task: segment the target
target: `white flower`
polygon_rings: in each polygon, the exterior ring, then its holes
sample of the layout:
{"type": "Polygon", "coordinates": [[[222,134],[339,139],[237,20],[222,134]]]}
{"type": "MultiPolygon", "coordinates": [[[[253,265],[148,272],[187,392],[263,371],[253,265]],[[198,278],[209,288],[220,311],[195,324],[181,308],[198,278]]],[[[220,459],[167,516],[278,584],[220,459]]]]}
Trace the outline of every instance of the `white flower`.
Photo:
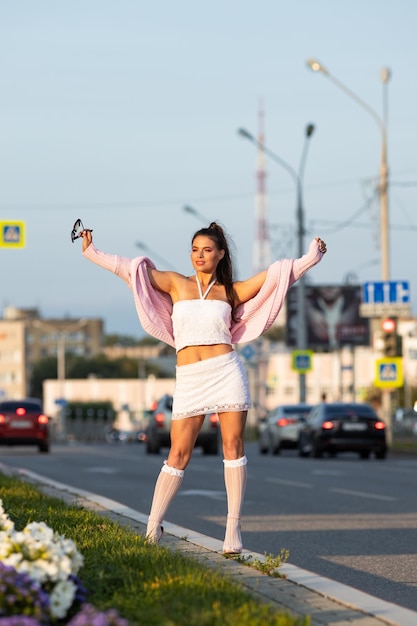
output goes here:
{"type": "Polygon", "coordinates": [[[7,532],[0,531],[0,560],[2,560],[9,555],[13,548],[10,538],[10,534],[7,532]]]}
{"type": "Polygon", "coordinates": [[[11,534],[14,530],[14,524],[12,521],[5,512],[3,506],[2,500],[0,498],[0,531],[3,531],[7,533],[7,534],[11,534]]]}
{"type": "Polygon", "coordinates": [[[24,529],[24,533],[29,536],[36,541],[48,543],[54,539],[54,531],[43,522],[38,523],[36,522],[32,522],[27,525],[24,529]]]}
{"type": "Polygon", "coordinates": [[[76,586],[72,581],[68,580],[69,581],[62,581],[57,584],[50,595],[50,610],[52,617],[60,619],[65,617],[74,600],[76,592],[76,586]]]}
{"type": "Polygon", "coordinates": [[[23,561],[22,555],[18,553],[9,553],[9,556],[1,560],[5,565],[13,567],[18,571],[21,571],[20,565],[23,561]]]}
{"type": "Polygon", "coordinates": [[[50,589],[53,584],[55,585],[50,595],[50,612],[52,617],[60,619],[65,618],[69,609],[73,604],[77,588],[76,584],[69,579],[72,574],[76,575],[84,562],[83,556],[79,553],[74,542],[55,532],[44,522],[31,522],[21,531],[16,531],[14,525],[5,513],[0,499],[0,561],[22,573],[26,573],[33,580],[46,589],[50,589]]]}

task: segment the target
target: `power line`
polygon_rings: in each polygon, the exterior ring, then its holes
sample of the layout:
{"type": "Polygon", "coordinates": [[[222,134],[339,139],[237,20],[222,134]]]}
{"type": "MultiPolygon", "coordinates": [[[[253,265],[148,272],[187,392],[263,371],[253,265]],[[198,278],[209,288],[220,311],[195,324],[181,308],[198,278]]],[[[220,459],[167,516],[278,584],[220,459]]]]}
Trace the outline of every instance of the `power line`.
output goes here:
{"type": "MultiPolygon", "coordinates": [[[[177,205],[181,207],[184,203],[184,198],[180,199],[155,200],[117,201],[97,201],[91,202],[78,201],[75,203],[61,203],[57,202],[37,203],[28,202],[10,203],[0,203],[0,210],[26,209],[31,210],[60,210],[64,209],[75,210],[84,210],[82,209],[94,210],[118,208],[146,209],[151,207],[177,205]]],[[[203,203],[222,202],[243,199],[253,199],[254,190],[239,193],[202,197],[193,199],[193,203],[203,203]]],[[[347,179],[338,181],[318,183],[306,185],[304,189],[309,190],[340,187],[358,183],[358,179],[347,179]]],[[[390,186],[405,187],[413,187],[417,186],[417,181],[390,181],[390,186]]],[[[293,188],[290,187],[268,192],[269,197],[285,195],[289,193],[293,194],[293,188]]]]}

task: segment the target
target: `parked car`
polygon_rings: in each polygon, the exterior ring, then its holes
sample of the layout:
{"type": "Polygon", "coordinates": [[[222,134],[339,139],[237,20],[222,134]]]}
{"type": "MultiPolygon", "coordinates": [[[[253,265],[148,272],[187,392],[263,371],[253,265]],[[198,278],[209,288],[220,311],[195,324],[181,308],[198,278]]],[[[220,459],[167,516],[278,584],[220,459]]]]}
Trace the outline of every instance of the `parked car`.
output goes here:
{"type": "Polygon", "coordinates": [[[38,447],[40,452],[45,453],[49,452],[49,418],[43,413],[41,401],[37,399],[23,399],[21,400],[7,400],[0,402],[0,445],[33,445],[38,447]]]}
{"type": "MultiPolygon", "coordinates": [[[[173,399],[172,395],[165,394],[158,402],[150,417],[148,426],[146,432],[146,452],[154,454],[158,454],[161,447],[170,447],[170,430],[172,415],[172,407],[173,399]]],[[[202,447],[205,455],[213,455],[218,454],[219,448],[219,419],[216,413],[206,414],[202,428],[196,442],[195,447],[202,447]]]]}
{"type": "Polygon", "coordinates": [[[300,430],[298,446],[300,456],[313,456],[317,458],[321,457],[325,452],[333,456],[340,452],[356,452],[364,459],[369,458],[370,454],[374,453],[377,459],[385,459],[387,451],[386,430],[385,424],[377,415],[371,406],[363,403],[323,403],[313,408],[307,418],[306,422],[300,430]]]}
{"type": "Polygon", "coordinates": [[[126,443],[136,442],[140,443],[144,441],[146,437],[144,430],[132,430],[130,431],[113,428],[105,429],[105,438],[108,443],[117,443],[121,442],[126,443]]]}
{"type": "Polygon", "coordinates": [[[279,406],[269,412],[264,420],[259,423],[259,450],[261,454],[266,454],[270,451],[274,454],[279,454],[282,448],[297,448],[299,437],[299,431],[312,407],[311,405],[300,403],[301,404],[283,405],[279,406]]]}

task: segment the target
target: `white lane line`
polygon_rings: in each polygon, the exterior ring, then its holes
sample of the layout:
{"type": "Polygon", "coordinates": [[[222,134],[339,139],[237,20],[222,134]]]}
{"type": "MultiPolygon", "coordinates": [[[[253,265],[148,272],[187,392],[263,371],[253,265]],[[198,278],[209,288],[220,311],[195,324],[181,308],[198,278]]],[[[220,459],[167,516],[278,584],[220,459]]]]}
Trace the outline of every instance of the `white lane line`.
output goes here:
{"type": "Polygon", "coordinates": [[[210,498],[217,500],[222,500],[226,499],[226,493],[223,491],[208,490],[200,489],[189,489],[187,490],[180,490],[177,495],[180,496],[200,496],[210,498]]]}
{"type": "Polygon", "coordinates": [[[311,488],[314,486],[310,483],[307,483],[275,478],[266,478],[265,481],[268,482],[279,484],[285,486],[304,488],[311,488]]]}
{"type": "Polygon", "coordinates": [[[376,494],[344,489],[340,488],[330,488],[329,491],[337,493],[344,495],[350,495],[370,499],[380,500],[389,502],[393,502],[397,500],[397,499],[393,497],[380,495],[376,494]]]}
{"type": "Polygon", "coordinates": [[[120,472],[120,470],[119,469],[102,466],[98,466],[94,467],[86,468],[85,471],[87,473],[92,473],[111,474],[115,474],[120,472]]]}

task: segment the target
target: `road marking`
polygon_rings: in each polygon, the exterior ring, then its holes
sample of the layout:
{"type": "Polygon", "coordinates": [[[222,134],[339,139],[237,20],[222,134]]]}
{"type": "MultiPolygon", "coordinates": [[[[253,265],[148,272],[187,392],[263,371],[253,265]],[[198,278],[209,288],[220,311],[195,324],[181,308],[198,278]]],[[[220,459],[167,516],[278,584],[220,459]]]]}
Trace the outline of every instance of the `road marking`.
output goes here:
{"type": "Polygon", "coordinates": [[[275,478],[266,478],[266,482],[270,482],[286,486],[304,488],[311,488],[314,486],[310,483],[307,483],[288,480],[275,478]]]}
{"type": "Polygon", "coordinates": [[[349,495],[361,497],[369,499],[373,499],[385,501],[390,502],[396,501],[397,499],[393,497],[388,496],[384,496],[371,493],[336,488],[331,488],[329,491],[345,495],[349,495]]]}
{"type": "Polygon", "coordinates": [[[181,490],[178,492],[178,496],[201,496],[210,498],[218,500],[224,500],[226,497],[226,493],[222,491],[207,490],[199,489],[190,489],[188,490],[181,490]]]}
{"type": "Polygon", "coordinates": [[[91,473],[112,474],[120,473],[119,472],[119,470],[114,468],[99,466],[94,467],[86,468],[85,472],[91,473]]]}

